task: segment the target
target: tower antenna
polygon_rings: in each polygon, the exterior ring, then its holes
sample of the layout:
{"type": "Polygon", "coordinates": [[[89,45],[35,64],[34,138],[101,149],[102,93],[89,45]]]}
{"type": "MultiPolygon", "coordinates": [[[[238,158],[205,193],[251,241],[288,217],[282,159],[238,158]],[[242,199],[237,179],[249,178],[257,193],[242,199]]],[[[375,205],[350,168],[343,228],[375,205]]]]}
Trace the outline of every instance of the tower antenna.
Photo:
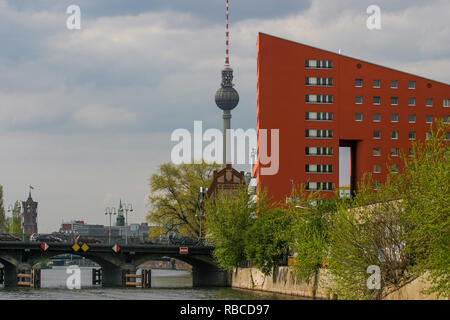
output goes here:
{"type": "Polygon", "coordinates": [[[229,32],[229,0],[226,0],[226,43],[225,68],[229,68],[230,66],[229,51],[230,53],[229,47],[230,43],[229,32]]]}

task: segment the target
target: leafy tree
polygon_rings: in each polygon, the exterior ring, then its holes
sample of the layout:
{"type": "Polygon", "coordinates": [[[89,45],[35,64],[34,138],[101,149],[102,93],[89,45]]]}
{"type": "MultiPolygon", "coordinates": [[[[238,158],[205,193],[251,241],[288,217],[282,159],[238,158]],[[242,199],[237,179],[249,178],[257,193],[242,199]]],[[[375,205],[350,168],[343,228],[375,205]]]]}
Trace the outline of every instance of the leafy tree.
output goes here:
{"type": "Polygon", "coordinates": [[[160,166],[157,173],[152,175],[150,179],[151,193],[148,197],[151,207],[147,219],[149,222],[153,222],[164,227],[164,233],[174,231],[180,234],[188,236],[198,237],[200,233],[200,216],[198,215],[200,206],[199,193],[200,187],[209,186],[212,181],[213,171],[220,169],[220,165],[203,163],[175,165],[171,163],[164,164],[160,166]]]}
{"type": "Polygon", "coordinates": [[[10,221],[9,228],[9,232],[14,235],[20,237],[23,235],[23,222],[20,203],[18,200],[14,205],[13,211],[12,214],[12,218],[10,221]]]}
{"type": "Polygon", "coordinates": [[[254,223],[247,229],[245,237],[245,252],[248,260],[252,262],[257,267],[266,275],[270,275],[274,267],[278,265],[281,258],[288,253],[292,233],[291,231],[293,219],[291,215],[283,209],[274,207],[270,207],[259,211],[258,217],[254,223]]]}
{"type": "Polygon", "coordinates": [[[443,139],[450,131],[450,125],[445,123],[439,118],[431,127],[432,134],[430,139],[423,142],[418,141],[413,144],[413,151],[414,157],[407,157],[403,155],[404,169],[398,183],[402,194],[404,209],[403,217],[408,227],[406,241],[407,249],[415,258],[415,271],[426,276],[431,283],[430,289],[425,293],[434,293],[442,297],[450,297],[450,169],[450,159],[449,142],[443,139]]]}
{"type": "Polygon", "coordinates": [[[351,201],[340,203],[339,208],[333,219],[333,224],[330,234],[330,259],[329,270],[336,284],[334,290],[341,299],[381,299],[415,279],[417,275],[411,270],[412,258],[405,248],[406,227],[402,217],[404,210],[402,201],[398,200],[401,195],[397,184],[393,181],[392,176],[388,176],[386,183],[380,185],[378,190],[374,190],[372,176],[366,175],[359,187],[359,191],[351,201]],[[381,273],[380,289],[372,289],[366,284],[370,275],[367,271],[369,266],[379,266],[381,273]]]}
{"type": "Polygon", "coordinates": [[[4,186],[0,185],[0,233],[8,233],[8,226],[5,213],[3,198],[3,187],[4,186]]]}
{"type": "Polygon", "coordinates": [[[206,235],[214,247],[213,255],[218,263],[224,270],[231,271],[236,267],[239,267],[240,263],[246,260],[245,249],[245,238],[246,232],[254,223],[258,206],[248,193],[247,189],[244,185],[242,188],[228,192],[222,192],[218,194],[212,199],[205,200],[206,224],[206,235]]]}

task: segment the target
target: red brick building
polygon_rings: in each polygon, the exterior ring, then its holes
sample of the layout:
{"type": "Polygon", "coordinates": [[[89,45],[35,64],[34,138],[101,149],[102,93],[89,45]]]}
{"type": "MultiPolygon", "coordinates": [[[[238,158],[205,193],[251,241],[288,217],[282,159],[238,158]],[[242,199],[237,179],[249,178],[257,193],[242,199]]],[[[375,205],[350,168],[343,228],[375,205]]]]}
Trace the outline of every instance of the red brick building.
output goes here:
{"type": "MultiPolygon", "coordinates": [[[[398,167],[400,149],[408,155],[412,140],[425,139],[431,122],[439,117],[449,122],[450,110],[450,85],[328,51],[264,34],[259,34],[257,49],[257,129],[279,129],[279,172],[275,175],[260,175],[261,163],[255,167],[258,186],[266,188],[275,199],[283,201],[291,194],[292,184],[307,183],[308,190],[320,190],[332,196],[335,189],[339,187],[339,146],[351,147],[351,187],[353,191],[365,172],[372,172],[375,180],[382,182],[386,177],[389,156],[398,167]]],[[[258,154],[260,150],[260,142],[258,137],[258,154]]]]}

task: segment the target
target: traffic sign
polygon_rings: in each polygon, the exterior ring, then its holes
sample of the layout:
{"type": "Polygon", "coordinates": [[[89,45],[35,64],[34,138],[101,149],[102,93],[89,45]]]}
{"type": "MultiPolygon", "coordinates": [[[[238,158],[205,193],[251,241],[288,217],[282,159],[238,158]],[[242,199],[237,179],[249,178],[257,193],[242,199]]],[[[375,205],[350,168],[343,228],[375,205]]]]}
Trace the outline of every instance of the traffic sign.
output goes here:
{"type": "Polygon", "coordinates": [[[118,253],[120,250],[121,249],[119,245],[115,244],[112,248],[112,250],[116,253],[118,253]]]}
{"type": "Polygon", "coordinates": [[[76,253],[80,248],[80,247],[76,242],[72,247],[72,248],[76,253]]]}
{"type": "Polygon", "coordinates": [[[81,246],[81,248],[85,253],[88,249],[89,251],[89,246],[85,243],[81,246]]]}
{"type": "Polygon", "coordinates": [[[43,251],[46,251],[49,247],[49,245],[44,242],[45,243],[40,244],[42,245],[40,246],[43,251]]]}
{"type": "Polygon", "coordinates": [[[180,247],[179,249],[179,253],[182,254],[188,254],[188,247],[180,247]]]}

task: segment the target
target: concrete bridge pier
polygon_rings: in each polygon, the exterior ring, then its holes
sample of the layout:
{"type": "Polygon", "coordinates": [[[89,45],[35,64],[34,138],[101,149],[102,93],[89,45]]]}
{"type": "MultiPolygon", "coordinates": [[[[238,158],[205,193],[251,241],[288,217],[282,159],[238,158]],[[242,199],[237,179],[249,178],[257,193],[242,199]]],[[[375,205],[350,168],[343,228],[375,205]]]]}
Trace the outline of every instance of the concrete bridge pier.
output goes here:
{"type": "Polygon", "coordinates": [[[227,287],[231,286],[231,275],[229,272],[222,270],[216,266],[208,265],[197,265],[193,267],[192,271],[193,283],[193,287],[227,287]]]}
{"type": "Polygon", "coordinates": [[[4,264],[4,287],[17,287],[18,285],[18,277],[17,279],[18,270],[14,265],[10,264],[4,264]]]}
{"type": "Polygon", "coordinates": [[[116,266],[102,266],[102,286],[105,287],[118,287],[122,286],[122,270],[120,267],[116,266]]]}

